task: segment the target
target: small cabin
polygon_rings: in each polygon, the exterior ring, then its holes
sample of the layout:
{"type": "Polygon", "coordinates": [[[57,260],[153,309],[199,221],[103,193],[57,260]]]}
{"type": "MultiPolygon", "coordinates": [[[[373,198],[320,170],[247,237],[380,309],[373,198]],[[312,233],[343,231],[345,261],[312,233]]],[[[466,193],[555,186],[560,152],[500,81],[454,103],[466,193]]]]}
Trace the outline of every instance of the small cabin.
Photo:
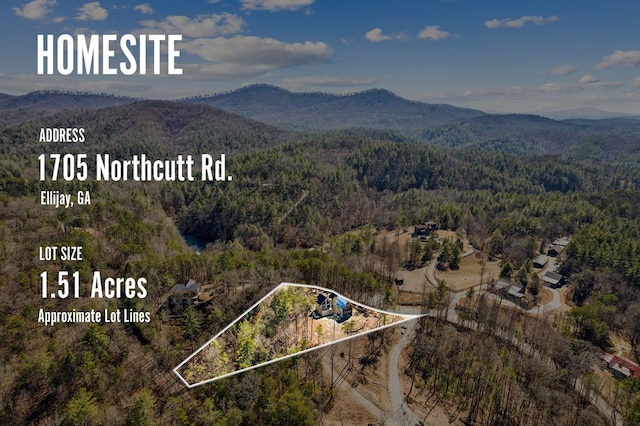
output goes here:
{"type": "Polygon", "coordinates": [[[565,248],[570,242],[570,238],[566,237],[562,237],[557,239],[552,242],[552,245],[557,246],[559,246],[565,248]]]}
{"type": "Polygon", "coordinates": [[[548,256],[547,256],[543,254],[539,254],[533,261],[533,267],[536,268],[541,269],[545,267],[548,262],[548,256]]]}
{"type": "Polygon", "coordinates": [[[525,295],[523,286],[519,284],[514,284],[508,289],[508,294],[514,297],[519,299],[524,297],[525,295]]]}
{"type": "Polygon", "coordinates": [[[547,253],[547,255],[551,257],[556,257],[564,248],[563,246],[557,245],[552,245],[548,248],[547,253]]]}
{"type": "Polygon", "coordinates": [[[352,315],[352,305],[346,300],[340,297],[335,297],[335,306],[334,313],[336,321],[340,323],[349,319],[352,315]]]}
{"type": "Polygon", "coordinates": [[[542,278],[543,282],[549,287],[554,288],[559,288],[564,285],[566,280],[564,276],[558,273],[551,271],[547,271],[542,278]]]}
{"type": "Polygon", "coordinates": [[[323,293],[319,293],[317,297],[316,302],[316,307],[314,311],[314,317],[319,318],[328,316],[333,315],[332,298],[333,295],[327,295],[323,293]]]}

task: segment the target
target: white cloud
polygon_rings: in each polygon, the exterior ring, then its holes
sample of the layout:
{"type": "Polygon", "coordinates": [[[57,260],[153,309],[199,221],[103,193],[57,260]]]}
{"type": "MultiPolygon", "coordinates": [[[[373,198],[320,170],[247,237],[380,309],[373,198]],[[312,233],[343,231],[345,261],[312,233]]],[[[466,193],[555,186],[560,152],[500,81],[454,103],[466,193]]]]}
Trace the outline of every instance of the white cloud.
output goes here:
{"type": "Polygon", "coordinates": [[[575,73],[578,69],[576,67],[570,64],[564,64],[555,67],[548,71],[548,74],[557,75],[567,75],[575,73]]]}
{"type": "Polygon", "coordinates": [[[242,18],[234,14],[226,13],[220,14],[209,14],[199,15],[194,18],[177,15],[168,16],[163,20],[159,21],[155,20],[145,20],[140,23],[145,27],[140,31],[147,32],[159,32],[165,34],[182,34],[188,37],[196,37],[215,36],[233,34],[241,31],[245,23],[242,18]]]}
{"type": "Polygon", "coordinates": [[[600,80],[596,81],[589,83],[585,87],[585,88],[594,89],[601,88],[612,89],[616,89],[624,86],[625,85],[621,82],[617,81],[599,81],[600,80]]]}
{"type": "Polygon", "coordinates": [[[270,11],[287,10],[295,10],[309,6],[313,4],[316,0],[241,0],[242,9],[249,10],[266,10],[270,11]]]}
{"type": "Polygon", "coordinates": [[[33,0],[33,1],[26,3],[20,7],[14,7],[13,10],[16,15],[27,19],[36,20],[40,20],[44,19],[51,13],[53,9],[57,4],[57,0],[33,0]]]}
{"type": "Polygon", "coordinates": [[[545,93],[568,93],[577,91],[582,89],[578,86],[573,84],[548,83],[547,83],[542,85],[528,89],[529,92],[535,92],[537,91],[545,93]]]}
{"type": "Polygon", "coordinates": [[[213,39],[203,38],[181,43],[180,46],[182,50],[218,64],[215,65],[216,70],[220,69],[225,72],[230,69],[241,67],[244,75],[258,75],[273,69],[279,69],[328,61],[332,56],[332,50],[325,42],[286,43],[270,38],[261,38],[253,36],[238,36],[230,38],[219,37],[213,39]]]}
{"type": "Polygon", "coordinates": [[[368,40],[372,42],[376,42],[376,43],[380,42],[394,39],[405,40],[408,38],[406,32],[401,32],[393,35],[383,34],[383,31],[379,28],[375,28],[365,33],[364,37],[368,40]]]}
{"type": "Polygon", "coordinates": [[[445,39],[450,37],[453,35],[449,32],[440,29],[440,26],[436,25],[429,25],[419,32],[418,37],[422,39],[439,40],[445,39]]]}
{"type": "Polygon", "coordinates": [[[134,10],[141,12],[141,13],[146,15],[150,15],[154,13],[154,10],[149,3],[142,3],[144,4],[139,4],[134,7],[134,10]]]}
{"type": "Polygon", "coordinates": [[[81,21],[100,21],[104,20],[108,17],[108,13],[106,9],[100,6],[100,2],[91,2],[85,4],[78,9],[78,14],[75,19],[81,21]]]}
{"type": "Polygon", "coordinates": [[[538,16],[532,16],[526,15],[516,19],[507,18],[499,20],[500,19],[494,19],[485,21],[484,24],[487,28],[495,29],[496,28],[521,28],[525,26],[529,22],[530,22],[538,26],[546,25],[547,24],[557,22],[559,18],[554,15],[548,17],[538,16]]]}
{"type": "Polygon", "coordinates": [[[60,23],[64,22],[65,18],[66,17],[60,16],[58,17],[56,17],[52,19],[52,22],[56,23],[60,23]]]}
{"type": "Polygon", "coordinates": [[[588,74],[587,74],[580,78],[579,83],[582,84],[591,84],[600,82],[600,79],[592,75],[588,74]]]}
{"type": "Polygon", "coordinates": [[[594,66],[595,68],[600,70],[615,66],[623,65],[624,66],[634,66],[640,64],[640,51],[636,50],[625,51],[617,50],[609,56],[604,57],[602,61],[594,66]]]}
{"type": "Polygon", "coordinates": [[[311,77],[284,78],[281,83],[286,87],[290,88],[299,89],[307,87],[346,87],[365,86],[375,84],[378,80],[371,78],[340,78],[324,76],[315,76],[311,77]]]}
{"type": "Polygon", "coordinates": [[[394,37],[387,35],[383,34],[381,29],[379,28],[375,28],[365,33],[364,37],[368,40],[374,42],[379,42],[387,40],[390,40],[394,37]]]}
{"type": "Polygon", "coordinates": [[[364,34],[364,38],[372,42],[376,43],[380,43],[381,41],[392,40],[395,38],[397,40],[405,40],[408,38],[407,33],[403,31],[403,32],[395,34],[383,34],[381,28],[375,28],[369,31],[364,34]]]}

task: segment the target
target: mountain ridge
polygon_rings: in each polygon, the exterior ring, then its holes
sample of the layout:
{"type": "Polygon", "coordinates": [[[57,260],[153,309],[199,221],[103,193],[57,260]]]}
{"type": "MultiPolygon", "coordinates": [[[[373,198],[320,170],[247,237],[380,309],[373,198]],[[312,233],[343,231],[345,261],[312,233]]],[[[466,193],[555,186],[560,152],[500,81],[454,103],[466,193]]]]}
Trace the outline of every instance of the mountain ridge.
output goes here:
{"type": "Polygon", "coordinates": [[[405,99],[386,89],[371,89],[364,91],[338,95],[321,92],[292,92],[277,86],[259,84],[244,87],[233,91],[210,95],[179,99],[183,103],[203,103],[229,110],[267,123],[304,130],[320,130],[354,128],[365,128],[402,130],[415,136],[420,128],[431,125],[437,125],[486,114],[482,111],[442,104],[431,104],[405,99]]]}
{"type": "Polygon", "coordinates": [[[141,99],[132,97],[115,95],[111,94],[76,91],[39,90],[28,93],[24,95],[12,95],[0,93],[0,110],[5,109],[33,108],[48,111],[58,111],[66,109],[97,109],[109,106],[133,102],[141,99]]]}
{"type": "Polygon", "coordinates": [[[560,121],[579,119],[598,120],[602,120],[619,118],[640,119],[640,115],[629,114],[625,113],[600,110],[601,109],[588,107],[586,108],[568,109],[552,111],[534,111],[529,114],[539,115],[560,121]]]}
{"type": "Polygon", "coordinates": [[[373,132],[392,132],[430,144],[450,147],[525,155],[568,155],[595,161],[640,161],[640,121],[630,118],[557,120],[534,114],[488,114],[478,110],[460,108],[445,104],[429,104],[405,99],[385,89],[371,89],[360,92],[340,95],[318,92],[292,92],[276,86],[258,84],[211,96],[207,95],[173,100],[139,100],[135,98],[77,92],[40,91],[21,96],[0,95],[0,124],[11,125],[25,121],[63,114],[67,111],[79,122],[90,117],[97,123],[101,114],[122,116],[121,121],[130,123],[126,133],[133,133],[136,126],[149,124],[161,129],[165,124],[178,128],[185,126],[186,132],[201,143],[227,121],[234,137],[222,143],[229,148],[239,145],[231,139],[238,138],[242,143],[257,148],[265,144],[259,140],[254,144],[250,139],[260,139],[261,132],[269,135],[266,139],[276,141],[276,133],[287,130],[306,131],[320,131],[354,129],[364,135],[373,132]],[[237,129],[244,129],[254,136],[248,139],[237,129]],[[161,121],[148,110],[160,111],[161,121]],[[108,108],[123,108],[123,110],[108,110],[108,108]],[[134,110],[130,105],[138,105],[134,110]]]}

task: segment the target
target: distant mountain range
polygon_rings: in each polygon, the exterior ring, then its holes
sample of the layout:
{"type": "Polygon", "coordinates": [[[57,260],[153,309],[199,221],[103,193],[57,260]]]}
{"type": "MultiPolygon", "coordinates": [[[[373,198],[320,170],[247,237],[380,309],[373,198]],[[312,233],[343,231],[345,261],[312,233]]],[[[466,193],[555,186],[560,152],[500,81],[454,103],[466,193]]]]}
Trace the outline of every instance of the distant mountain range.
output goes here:
{"type": "MultiPolygon", "coordinates": [[[[484,112],[479,110],[457,107],[446,104],[432,104],[408,100],[384,89],[375,89],[342,95],[319,92],[292,92],[276,86],[264,84],[253,84],[236,90],[215,94],[184,98],[175,101],[183,103],[207,104],[271,124],[290,126],[301,128],[331,129],[336,128],[355,128],[359,127],[392,129],[399,119],[407,124],[420,120],[420,126],[438,125],[484,115],[504,116],[505,114],[484,112]]],[[[134,102],[143,99],[102,93],[42,90],[22,95],[12,95],[0,93],[0,111],[20,109],[53,112],[74,109],[97,109],[134,102]]],[[[512,115],[535,115],[559,121],[577,119],[599,120],[617,118],[640,119],[640,116],[616,112],[603,111],[596,108],[582,108],[551,111],[534,111],[529,113],[512,115]]],[[[403,127],[395,130],[407,130],[403,127]]]]}
{"type": "Polygon", "coordinates": [[[59,111],[69,109],[94,109],[134,102],[136,98],[84,92],[42,91],[37,91],[20,96],[16,96],[4,94],[0,94],[0,109],[19,109],[23,108],[44,110],[47,111],[59,111]]]}
{"type": "MultiPolygon", "coordinates": [[[[184,104],[171,101],[145,100],[98,109],[66,110],[47,116],[32,118],[27,122],[0,128],[0,144],[26,135],[28,140],[38,140],[38,132],[40,127],[82,127],[86,129],[87,137],[90,143],[66,145],[66,149],[88,153],[108,151],[116,157],[126,157],[136,153],[142,153],[162,155],[187,153],[192,154],[205,153],[239,153],[257,150],[291,140],[291,132],[213,107],[205,105],[184,104]]],[[[55,149],[55,145],[46,145],[55,149]]]]}
{"type": "MultiPolygon", "coordinates": [[[[274,126],[297,131],[320,131],[341,129],[390,130],[435,145],[522,155],[539,154],[563,155],[598,161],[638,161],[640,157],[640,119],[622,118],[593,119],[587,118],[557,120],[533,114],[488,114],[478,110],[462,108],[444,104],[430,104],[404,99],[387,90],[377,89],[345,95],[321,93],[294,93],[278,87],[260,84],[216,95],[187,98],[173,101],[142,101],[132,98],[101,94],[42,91],[20,96],[0,94],[0,125],[12,125],[22,121],[63,114],[79,122],[84,117],[95,122],[104,121],[100,117],[119,117],[114,123],[128,123],[127,133],[135,133],[135,126],[146,125],[156,130],[166,126],[171,130],[185,128],[179,135],[183,143],[187,141],[183,136],[188,135],[202,141],[206,139],[209,130],[222,125],[221,121],[232,123],[233,133],[242,136],[242,129],[252,129],[246,133],[254,136],[266,131],[269,135],[267,145],[278,139],[274,126]],[[106,107],[110,111],[93,112],[106,107]]],[[[258,141],[249,145],[257,148],[264,145],[258,141]]],[[[587,113],[596,114],[595,110],[579,110],[587,113]]],[[[229,140],[222,145],[233,145],[233,141],[229,140]]]]}
{"type": "Polygon", "coordinates": [[[367,128],[397,130],[416,135],[425,127],[444,124],[460,120],[485,115],[483,111],[456,107],[444,104],[430,104],[407,100],[383,89],[374,89],[346,95],[337,95],[317,92],[305,93],[295,93],[275,86],[260,84],[249,86],[233,91],[216,95],[182,99],[183,102],[205,104],[225,109],[266,123],[306,130],[321,130],[351,128],[367,128]]]}
{"type": "Polygon", "coordinates": [[[84,109],[97,109],[134,102],[135,98],[93,93],[83,92],[43,91],[38,91],[19,96],[16,96],[0,93],[0,125],[5,124],[13,124],[27,119],[50,115],[60,111],[84,109]]]}
{"type": "Polygon", "coordinates": [[[596,120],[618,118],[623,118],[640,119],[640,115],[624,114],[626,113],[604,111],[596,108],[580,108],[578,109],[570,109],[554,111],[537,111],[530,113],[532,114],[539,115],[556,120],[583,119],[589,119],[596,120]]]}

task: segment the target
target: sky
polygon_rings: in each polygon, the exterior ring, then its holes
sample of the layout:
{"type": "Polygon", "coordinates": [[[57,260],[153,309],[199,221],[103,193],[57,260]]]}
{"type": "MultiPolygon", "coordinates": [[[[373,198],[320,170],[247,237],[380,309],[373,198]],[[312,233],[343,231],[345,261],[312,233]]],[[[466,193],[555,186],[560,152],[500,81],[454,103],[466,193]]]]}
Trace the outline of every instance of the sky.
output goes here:
{"type": "Polygon", "coordinates": [[[586,108],[640,115],[640,2],[633,0],[516,0],[199,0],[134,2],[70,0],[3,0],[0,9],[0,93],[19,94],[46,89],[87,91],[150,98],[172,99],[231,90],[253,83],[274,84],[293,91],[353,92],[382,87],[408,99],[433,103],[444,103],[502,113],[555,111],[586,108]],[[184,39],[175,46],[181,51],[175,65],[184,70],[181,76],[86,76],[70,75],[38,76],[36,70],[37,34],[182,34],[184,39]]]}

